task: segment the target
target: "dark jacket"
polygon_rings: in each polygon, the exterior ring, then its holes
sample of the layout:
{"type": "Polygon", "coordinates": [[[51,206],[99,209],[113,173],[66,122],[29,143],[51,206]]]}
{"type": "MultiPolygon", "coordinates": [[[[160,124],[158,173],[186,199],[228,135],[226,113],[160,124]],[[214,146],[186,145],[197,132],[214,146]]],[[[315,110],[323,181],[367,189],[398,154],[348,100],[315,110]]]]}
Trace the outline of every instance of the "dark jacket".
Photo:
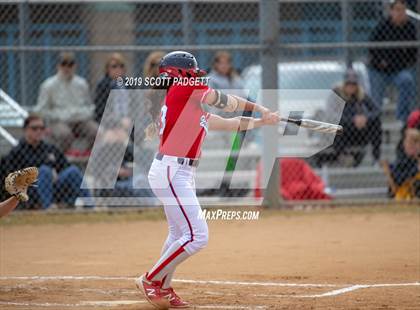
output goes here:
{"type": "MultiPolygon", "coordinates": [[[[113,79],[106,74],[98,83],[95,92],[95,96],[94,100],[95,108],[94,117],[96,122],[100,123],[110,94],[111,90],[116,89],[134,89],[131,87],[127,87],[124,85],[118,85],[117,81],[113,79]]],[[[130,96],[128,92],[126,92],[124,97],[118,96],[124,103],[130,104],[130,96]]],[[[130,112],[127,106],[128,112],[127,110],[128,117],[130,112]]],[[[115,116],[119,119],[122,118],[119,116],[115,116]]],[[[123,81],[125,81],[125,77],[122,77],[123,81]]]]}
{"type": "Polygon", "coordinates": [[[405,181],[414,177],[418,172],[418,163],[417,159],[408,156],[403,152],[398,152],[396,161],[391,165],[391,173],[395,183],[398,185],[402,185],[405,181]]]}
{"type": "MultiPolygon", "coordinates": [[[[381,72],[390,73],[397,72],[415,65],[417,54],[417,47],[404,47],[400,48],[369,48],[369,62],[370,66],[381,72]]],[[[371,34],[370,39],[371,42],[416,41],[416,29],[414,24],[410,21],[407,21],[403,26],[397,26],[392,23],[390,18],[388,18],[383,20],[376,26],[371,34]]]]}
{"type": "Polygon", "coordinates": [[[26,142],[25,140],[21,140],[18,145],[13,148],[8,154],[1,159],[1,171],[5,174],[9,173],[12,171],[31,166],[39,167],[42,165],[47,165],[55,169],[58,173],[70,165],[62,152],[55,146],[42,141],[36,148],[26,142]]]}
{"type": "Polygon", "coordinates": [[[32,166],[39,167],[42,165],[47,165],[55,169],[58,173],[70,165],[62,152],[58,148],[51,144],[42,141],[36,148],[32,146],[22,139],[17,146],[16,146],[6,155],[1,159],[0,168],[0,178],[3,180],[7,174],[13,171],[32,166]]]}
{"type": "Polygon", "coordinates": [[[110,92],[113,87],[113,80],[107,75],[105,75],[98,83],[95,92],[94,102],[95,106],[94,118],[96,122],[100,123],[107,101],[110,92]]]}
{"type": "Polygon", "coordinates": [[[355,115],[359,115],[361,114],[367,117],[368,121],[372,121],[380,116],[380,109],[374,103],[369,96],[364,93],[360,87],[358,94],[354,96],[350,97],[346,97],[343,92],[342,85],[338,87],[334,88],[334,92],[343,99],[345,103],[340,123],[344,127],[353,126],[353,119],[355,115]]]}
{"type": "Polygon", "coordinates": [[[404,145],[405,131],[407,130],[407,126],[404,126],[401,130],[401,137],[398,143],[396,150],[396,160],[391,165],[391,173],[395,183],[398,185],[402,185],[406,180],[411,178],[415,176],[418,172],[418,160],[414,158],[407,156],[404,150],[404,145]]]}

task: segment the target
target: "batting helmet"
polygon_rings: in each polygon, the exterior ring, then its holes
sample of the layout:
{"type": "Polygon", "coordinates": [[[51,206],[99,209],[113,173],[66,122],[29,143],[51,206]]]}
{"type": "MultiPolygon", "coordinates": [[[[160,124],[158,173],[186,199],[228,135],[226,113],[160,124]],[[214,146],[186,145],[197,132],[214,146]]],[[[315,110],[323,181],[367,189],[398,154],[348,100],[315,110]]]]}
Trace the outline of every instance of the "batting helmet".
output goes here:
{"type": "Polygon", "coordinates": [[[161,60],[159,66],[159,72],[162,77],[198,77],[206,75],[206,71],[199,69],[196,58],[190,53],[183,51],[175,51],[165,55],[161,60]]]}

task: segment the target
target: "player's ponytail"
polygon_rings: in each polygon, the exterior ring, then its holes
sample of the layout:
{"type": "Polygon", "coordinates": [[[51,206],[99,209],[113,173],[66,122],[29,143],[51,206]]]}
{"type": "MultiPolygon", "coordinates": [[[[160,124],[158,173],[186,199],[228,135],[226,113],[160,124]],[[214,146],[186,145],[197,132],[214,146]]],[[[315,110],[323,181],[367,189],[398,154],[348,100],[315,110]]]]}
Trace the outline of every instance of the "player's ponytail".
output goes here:
{"type": "Polygon", "coordinates": [[[155,83],[160,86],[154,86],[149,92],[147,96],[150,104],[148,108],[148,111],[153,121],[144,129],[145,135],[145,140],[150,141],[157,137],[159,129],[158,123],[159,119],[160,111],[166,95],[166,91],[161,90],[168,90],[172,84],[172,79],[167,83],[155,83]]]}
{"type": "Polygon", "coordinates": [[[145,128],[144,133],[145,131],[145,141],[151,141],[156,137],[158,136],[158,127],[156,122],[152,122],[145,128]]]}

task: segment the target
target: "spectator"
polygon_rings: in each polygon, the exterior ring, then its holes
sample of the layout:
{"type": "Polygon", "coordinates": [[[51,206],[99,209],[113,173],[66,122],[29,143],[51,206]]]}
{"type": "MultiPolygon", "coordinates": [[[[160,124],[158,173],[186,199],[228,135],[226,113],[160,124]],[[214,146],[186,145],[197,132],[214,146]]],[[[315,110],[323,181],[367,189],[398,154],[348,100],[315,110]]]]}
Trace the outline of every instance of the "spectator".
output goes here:
{"type": "MultiPolygon", "coordinates": [[[[372,98],[377,105],[382,106],[384,94],[386,87],[391,84],[395,85],[399,94],[396,116],[400,121],[405,122],[410,112],[413,108],[413,104],[415,99],[415,82],[412,70],[416,62],[417,52],[417,48],[413,47],[391,48],[373,48],[369,49],[369,73],[371,86],[372,98]]],[[[406,11],[406,2],[403,0],[396,0],[391,4],[390,11],[390,16],[379,23],[372,32],[370,40],[372,42],[416,41],[416,30],[415,26],[408,18],[406,11]]]]}
{"type": "Polygon", "coordinates": [[[404,143],[407,129],[420,129],[420,108],[418,108],[410,113],[409,117],[407,118],[407,122],[401,130],[401,137],[397,146],[396,150],[397,158],[403,157],[404,155],[404,143]]]}
{"type": "MultiPolygon", "coordinates": [[[[334,148],[337,156],[347,152],[350,147],[362,147],[353,154],[354,160],[352,165],[358,166],[362,160],[364,155],[364,149],[367,144],[371,142],[373,161],[378,162],[380,158],[380,149],[382,140],[382,136],[380,116],[380,110],[369,97],[365,94],[363,89],[359,82],[357,74],[353,69],[348,69],[345,74],[344,79],[344,83],[334,88],[334,92],[344,100],[345,104],[340,123],[344,129],[342,135],[336,137],[334,148]]],[[[332,112],[335,106],[329,106],[332,112]]]]}
{"type": "Polygon", "coordinates": [[[159,75],[159,64],[165,53],[161,51],[156,51],[151,53],[147,56],[147,57],[144,63],[143,70],[143,76],[144,78],[149,77],[158,77],[159,75]]]}
{"type": "Polygon", "coordinates": [[[232,62],[232,58],[230,53],[225,51],[221,51],[216,53],[214,57],[212,65],[212,69],[208,75],[209,79],[209,86],[215,89],[224,90],[234,90],[229,92],[245,98],[248,97],[244,90],[244,85],[242,80],[233,67],[232,62]]]}
{"type": "Polygon", "coordinates": [[[137,175],[133,175],[134,157],[133,143],[129,140],[129,136],[121,123],[116,120],[113,124],[109,122],[108,125],[113,125],[104,130],[99,148],[92,162],[94,166],[92,169],[97,188],[110,188],[110,177],[115,176],[117,171],[117,181],[112,189],[107,189],[101,190],[100,194],[115,197],[137,197],[138,201],[148,205],[156,205],[157,200],[150,188],[146,175],[139,171],[137,175]],[[121,166],[118,170],[115,169],[115,163],[120,164],[120,158],[121,150],[126,150],[122,161],[121,166]]]}
{"type": "MultiPolygon", "coordinates": [[[[220,51],[215,54],[213,59],[211,72],[208,74],[209,82],[209,86],[216,89],[245,98],[247,98],[248,94],[244,89],[244,84],[241,78],[234,68],[232,62],[232,57],[230,53],[226,51],[220,51]]],[[[243,132],[234,132],[230,134],[231,153],[238,153],[244,144],[253,140],[255,136],[254,133],[242,131],[243,132]]],[[[230,174],[226,173],[221,185],[220,190],[218,190],[219,194],[226,196],[239,194],[239,190],[241,190],[245,195],[247,191],[243,189],[234,190],[230,189],[230,174]]],[[[234,171],[238,160],[238,155],[231,155],[228,159],[225,171],[230,172],[234,171]]],[[[206,107],[210,112],[225,117],[229,117],[238,116],[238,113],[233,113],[225,112],[219,109],[210,107],[206,107]]],[[[243,111],[240,115],[247,116],[252,116],[252,111],[243,111]]]]}
{"type": "MultiPolygon", "coordinates": [[[[158,122],[156,118],[152,123],[151,115],[158,117],[160,113],[161,108],[161,104],[164,99],[163,92],[149,90],[140,97],[144,98],[148,98],[149,104],[146,106],[142,106],[141,112],[144,117],[146,125],[142,128],[143,134],[145,131],[157,129],[153,126],[147,126],[147,124],[158,122]]],[[[160,60],[167,54],[161,51],[156,51],[149,54],[146,59],[144,63],[143,70],[143,78],[149,78],[153,77],[155,78],[159,76],[159,66],[160,60]]],[[[136,143],[140,144],[144,141],[145,135],[138,140],[136,137],[136,143]]],[[[149,87],[152,89],[154,87],[149,87]]]]}
{"type": "Polygon", "coordinates": [[[43,138],[45,129],[44,122],[41,117],[35,114],[31,114],[25,119],[23,128],[24,132],[24,137],[17,146],[12,149],[9,154],[2,158],[1,163],[2,174],[5,175],[11,171],[19,169],[23,167],[32,166],[38,167],[39,171],[38,180],[38,186],[29,188],[29,196],[33,197],[30,202],[36,204],[41,204],[44,209],[51,208],[57,202],[61,202],[69,205],[73,205],[77,197],[88,197],[90,196],[88,191],[80,188],[83,176],[80,170],[75,165],[70,165],[61,151],[53,145],[45,142],[43,138]]]}
{"type": "Polygon", "coordinates": [[[59,61],[57,67],[57,74],[47,79],[41,84],[37,104],[35,109],[46,121],[51,133],[51,141],[58,146],[65,153],[69,150],[76,137],[85,138],[88,144],[85,148],[90,148],[93,144],[96,135],[97,127],[97,123],[92,120],[93,106],[90,96],[88,83],[85,79],[75,74],[76,66],[75,54],[66,52],[59,55],[59,61]]]}
{"type": "MultiPolygon", "coordinates": [[[[134,106],[136,110],[136,115],[141,115],[142,119],[141,124],[136,124],[134,137],[134,141],[137,146],[143,147],[145,136],[145,131],[148,125],[152,122],[149,111],[151,108],[155,110],[153,115],[159,115],[162,100],[164,100],[158,92],[149,90],[155,85],[144,86],[144,83],[138,87],[147,90],[137,95],[134,101],[138,101],[134,106]],[[150,104],[150,102],[154,102],[159,100],[158,104],[150,104]]],[[[167,54],[159,50],[149,53],[144,62],[143,69],[143,80],[147,78],[155,78],[159,77],[159,68],[160,60],[167,54]]],[[[149,153],[145,156],[154,156],[154,150],[150,149],[144,151],[149,153]]],[[[147,166],[145,170],[145,174],[149,170],[147,166]]]]}
{"type": "Polygon", "coordinates": [[[402,151],[397,153],[397,159],[390,167],[391,176],[393,181],[393,193],[396,199],[411,199],[415,197],[420,198],[420,126],[417,128],[408,128],[404,131],[404,135],[402,143],[402,151]]]}
{"type": "MultiPolygon", "coordinates": [[[[95,121],[99,123],[101,121],[110,93],[112,89],[124,89],[124,84],[117,83],[117,78],[124,78],[126,73],[126,62],[123,56],[119,53],[112,53],[109,57],[105,65],[105,74],[103,78],[98,82],[95,92],[95,96],[94,100],[95,106],[95,121]]],[[[118,100],[114,106],[115,110],[116,116],[122,118],[129,116],[129,109],[128,105],[129,103],[128,96],[124,96],[123,94],[120,94],[114,98],[118,100]]]]}
{"type": "Polygon", "coordinates": [[[407,127],[410,128],[420,128],[420,108],[416,108],[418,109],[413,110],[410,114],[407,120],[407,127]]]}

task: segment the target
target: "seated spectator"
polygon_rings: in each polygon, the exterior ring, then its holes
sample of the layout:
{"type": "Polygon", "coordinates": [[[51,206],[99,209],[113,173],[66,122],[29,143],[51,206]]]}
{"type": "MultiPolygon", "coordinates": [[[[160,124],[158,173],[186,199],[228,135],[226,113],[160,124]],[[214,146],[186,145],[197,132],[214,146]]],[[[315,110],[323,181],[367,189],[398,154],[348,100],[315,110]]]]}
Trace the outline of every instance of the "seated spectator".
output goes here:
{"type": "MultiPolygon", "coordinates": [[[[231,90],[228,92],[245,98],[249,95],[244,91],[244,86],[243,82],[241,78],[237,73],[232,64],[232,58],[230,53],[225,51],[217,52],[213,59],[212,68],[208,75],[209,81],[209,86],[214,89],[218,89],[222,91],[231,90]]],[[[219,109],[210,110],[217,114],[222,114],[226,115],[226,112],[224,112],[219,109]]]]}
{"type": "MultiPolygon", "coordinates": [[[[388,85],[394,84],[398,91],[398,103],[396,113],[396,118],[404,123],[413,107],[415,97],[415,80],[412,71],[417,59],[417,47],[385,48],[369,48],[369,73],[372,98],[377,105],[382,106],[385,90],[388,85]]],[[[406,11],[406,1],[402,0],[396,0],[391,4],[390,11],[390,16],[382,21],[376,26],[371,35],[370,41],[373,42],[416,41],[416,27],[408,18],[406,11]]]]}
{"type": "Polygon", "coordinates": [[[402,144],[402,151],[397,153],[397,159],[390,167],[392,195],[398,200],[403,200],[415,198],[420,198],[420,126],[417,128],[408,128],[405,130],[402,144]]]}
{"type": "MultiPolygon", "coordinates": [[[[364,149],[369,142],[372,146],[372,153],[373,159],[376,163],[380,158],[380,150],[382,139],[382,134],[380,116],[380,110],[365,93],[359,82],[357,74],[353,69],[348,69],[345,75],[343,84],[334,88],[334,92],[344,100],[345,104],[340,123],[343,127],[343,134],[336,137],[333,146],[337,157],[344,153],[352,153],[349,149],[356,146],[356,151],[351,154],[354,157],[353,166],[358,166],[364,157],[364,149]]],[[[329,103],[329,108],[332,112],[334,107],[329,103]]]]}
{"type": "Polygon", "coordinates": [[[410,114],[407,120],[407,127],[410,128],[420,128],[420,108],[416,108],[418,109],[413,110],[410,114]]]}
{"type": "Polygon", "coordinates": [[[166,53],[165,53],[161,51],[154,51],[149,54],[145,60],[143,67],[143,78],[158,77],[159,75],[159,65],[160,61],[166,53]]]}
{"type": "Polygon", "coordinates": [[[401,130],[401,137],[397,146],[396,151],[397,157],[401,156],[404,152],[404,148],[403,146],[405,134],[406,130],[410,128],[420,128],[420,108],[415,109],[417,110],[412,111],[407,119],[407,121],[404,125],[401,130]]]}
{"type": "MultiPolygon", "coordinates": [[[[232,55],[226,51],[220,51],[215,54],[212,63],[212,67],[210,72],[208,75],[209,80],[208,82],[210,87],[232,94],[245,98],[247,98],[248,94],[244,89],[244,84],[240,76],[236,71],[232,63],[232,55]]],[[[229,134],[232,153],[238,153],[243,146],[253,141],[255,137],[255,133],[242,131],[243,132],[234,132],[229,134]]],[[[231,191],[230,186],[230,176],[225,176],[221,184],[220,194],[224,196],[229,196],[231,191]]],[[[212,107],[206,107],[210,113],[218,114],[224,117],[232,117],[240,115],[236,112],[236,113],[225,112],[219,109],[212,107]]],[[[238,160],[238,155],[229,156],[226,168],[226,172],[234,171],[238,160]]],[[[252,116],[252,111],[244,111],[239,114],[245,116],[252,116]]]]}
{"type": "MultiPolygon", "coordinates": [[[[130,140],[127,132],[123,127],[120,120],[107,120],[106,125],[108,126],[104,131],[98,151],[94,153],[92,162],[94,166],[92,170],[94,174],[94,178],[96,183],[95,187],[100,188],[107,188],[100,191],[100,196],[125,197],[135,197],[144,204],[151,205],[156,205],[157,201],[153,193],[150,188],[146,175],[140,172],[136,175],[133,174],[134,160],[134,148],[133,144],[130,140]],[[108,189],[110,182],[110,177],[115,176],[115,163],[122,166],[118,170],[116,182],[112,189],[108,189]],[[120,159],[121,150],[125,150],[124,156],[120,165],[120,159]]],[[[144,163],[137,163],[140,166],[144,163]]]]}
{"type": "Polygon", "coordinates": [[[209,78],[209,85],[213,88],[222,90],[225,89],[230,89],[243,90],[244,88],[243,82],[242,80],[234,68],[232,64],[232,57],[230,53],[226,51],[220,51],[215,54],[212,65],[212,68],[208,76],[209,78]]]}
{"type": "MultiPolygon", "coordinates": [[[[144,138],[147,138],[147,140],[152,140],[146,137],[149,136],[154,136],[153,131],[157,131],[157,126],[158,120],[162,106],[162,103],[165,98],[165,93],[151,87],[144,96],[149,99],[149,104],[145,106],[143,111],[146,126],[143,129],[145,136],[138,139],[136,134],[136,143],[139,144],[143,143],[144,138]]],[[[159,65],[160,61],[165,54],[165,53],[160,51],[156,51],[149,54],[144,62],[143,71],[143,78],[148,78],[155,77],[155,78],[159,76],[159,65]]]]}
{"type": "Polygon", "coordinates": [[[93,144],[97,130],[97,123],[92,119],[94,107],[91,100],[88,83],[85,79],[75,74],[76,68],[76,61],[73,53],[61,53],[59,57],[59,61],[57,65],[57,74],[47,79],[41,84],[37,104],[34,111],[38,113],[45,119],[51,135],[51,142],[56,145],[65,153],[70,149],[76,137],[86,139],[85,149],[90,149],[93,144]]]}
{"type": "MultiPolygon", "coordinates": [[[[142,122],[137,122],[135,128],[134,138],[133,140],[137,147],[144,148],[145,132],[146,128],[152,121],[149,112],[150,107],[149,104],[144,104],[146,98],[150,98],[145,102],[158,101],[160,102],[156,105],[152,105],[158,115],[161,109],[161,104],[164,99],[160,95],[158,90],[157,92],[150,90],[154,87],[152,85],[146,86],[144,83],[138,88],[146,90],[138,95],[133,99],[134,103],[134,107],[136,115],[140,115],[142,119],[142,122]]],[[[159,51],[153,51],[146,58],[142,70],[142,74],[143,80],[153,78],[159,77],[159,65],[161,60],[166,53],[159,51]]],[[[153,161],[154,155],[154,150],[146,155],[151,162],[153,161]]]]}
{"type": "Polygon", "coordinates": [[[58,148],[51,144],[44,142],[45,124],[41,117],[32,113],[25,119],[23,128],[24,132],[24,137],[17,146],[12,149],[9,154],[2,158],[1,163],[2,174],[5,175],[14,170],[21,169],[22,167],[33,166],[37,167],[39,171],[38,180],[38,186],[29,188],[28,194],[33,198],[30,202],[32,206],[39,203],[43,209],[47,209],[56,206],[56,203],[62,203],[73,206],[77,197],[90,197],[89,192],[81,187],[83,176],[80,170],[75,165],[70,165],[64,155],[58,148]]]}
{"type": "MultiPolygon", "coordinates": [[[[124,78],[126,73],[126,62],[123,56],[119,53],[112,53],[109,57],[105,65],[105,74],[103,78],[98,82],[95,92],[95,96],[94,100],[95,106],[95,121],[99,123],[101,121],[110,93],[112,89],[125,89],[124,84],[117,83],[117,78],[124,78]]],[[[121,118],[127,117],[129,114],[128,100],[124,94],[119,94],[121,95],[115,97],[118,101],[116,105],[114,106],[116,115],[121,118]]]]}

